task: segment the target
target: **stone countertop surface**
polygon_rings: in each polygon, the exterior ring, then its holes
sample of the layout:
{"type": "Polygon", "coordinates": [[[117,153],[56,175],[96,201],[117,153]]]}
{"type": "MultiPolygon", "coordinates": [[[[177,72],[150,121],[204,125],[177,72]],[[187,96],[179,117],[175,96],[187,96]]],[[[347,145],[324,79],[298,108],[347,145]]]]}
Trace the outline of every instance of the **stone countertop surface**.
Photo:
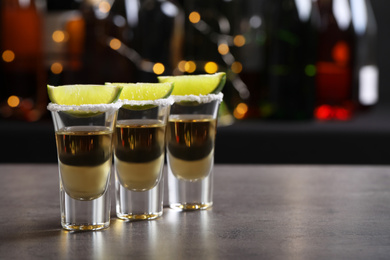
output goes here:
{"type": "Polygon", "coordinates": [[[70,232],[62,230],[60,223],[58,172],[56,164],[0,164],[0,254],[2,259],[387,259],[390,254],[390,166],[326,165],[232,165],[224,164],[215,166],[214,205],[210,210],[191,212],[179,212],[165,207],[163,216],[157,220],[133,222],[124,222],[116,218],[113,187],[112,185],[111,227],[102,231],[90,232],[70,232]]]}

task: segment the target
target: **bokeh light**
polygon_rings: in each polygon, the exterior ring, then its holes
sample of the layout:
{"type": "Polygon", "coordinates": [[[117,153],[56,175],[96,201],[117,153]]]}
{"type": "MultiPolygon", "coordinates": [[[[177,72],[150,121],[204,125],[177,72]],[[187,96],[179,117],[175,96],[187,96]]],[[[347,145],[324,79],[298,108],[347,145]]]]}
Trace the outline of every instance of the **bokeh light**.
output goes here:
{"type": "Polygon", "coordinates": [[[24,110],[25,111],[27,111],[33,109],[34,105],[34,103],[32,99],[30,98],[23,98],[25,99],[21,100],[20,104],[20,108],[24,110]]]}
{"type": "Polygon", "coordinates": [[[335,119],[333,120],[345,121],[351,119],[352,114],[352,110],[350,107],[346,106],[333,106],[325,104],[320,106],[315,109],[315,113],[314,114],[316,119],[321,120],[330,120],[335,119]]]}
{"type": "Polygon", "coordinates": [[[179,62],[177,66],[177,67],[179,70],[179,71],[183,72],[187,71],[185,70],[186,62],[187,61],[183,60],[179,62]]]}
{"type": "Polygon", "coordinates": [[[340,41],[336,43],[332,50],[332,57],[337,63],[345,65],[349,60],[350,58],[350,51],[349,46],[346,42],[342,41],[340,41]]]}
{"type": "Polygon", "coordinates": [[[57,30],[53,32],[52,37],[53,41],[59,43],[64,41],[65,39],[65,34],[64,32],[60,30],[57,30]]]}
{"type": "Polygon", "coordinates": [[[42,113],[41,111],[36,109],[31,109],[33,110],[28,111],[26,115],[26,119],[31,122],[36,121],[40,119],[42,113]]]}
{"type": "Polygon", "coordinates": [[[242,35],[236,35],[233,40],[234,45],[238,47],[241,47],[245,45],[246,41],[244,36],[242,35]]]}
{"type": "Polygon", "coordinates": [[[237,74],[241,73],[241,72],[243,68],[242,64],[240,62],[236,61],[232,63],[231,68],[232,71],[237,74]]]}
{"type": "Polygon", "coordinates": [[[221,55],[225,55],[229,53],[229,46],[227,44],[223,43],[224,44],[220,44],[218,47],[218,51],[221,55]]]}
{"type": "Polygon", "coordinates": [[[204,67],[204,69],[207,73],[212,74],[217,72],[218,70],[218,66],[215,62],[209,61],[211,62],[207,62],[204,67]]]}
{"type": "Polygon", "coordinates": [[[112,49],[115,50],[116,50],[120,49],[121,45],[121,41],[115,38],[111,40],[109,44],[112,49]]]}
{"type": "Polygon", "coordinates": [[[2,57],[3,61],[7,62],[11,62],[15,59],[15,55],[13,51],[9,50],[5,50],[2,55],[2,57]]]}
{"type": "Polygon", "coordinates": [[[195,11],[193,12],[191,12],[189,16],[189,21],[192,23],[198,23],[200,21],[201,17],[199,13],[195,11]]]}
{"type": "Polygon", "coordinates": [[[349,120],[351,117],[351,113],[348,109],[341,107],[337,107],[335,108],[334,109],[334,118],[341,121],[349,120]]]}
{"type": "Polygon", "coordinates": [[[58,74],[62,73],[63,69],[63,65],[61,63],[57,62],[56,62],[52,64],[50,70],[51,68],[51,72],[54,74],[58,74]]]}
{"type": "Polygon", "coordinates": [[[330,120],[333,116],[333,111],[331,106],[329,105],[321,105],[315,109],[315,118],[319,119],[320,120],[330,120]]]}
{"type": "Polygon", "coordinates": [[[20,102],[20,101],[19,97],[15,96],[16,95],[12,95],[7,99],[7,103],[9,107],[14,107],[12,108],[19,106],[20,102]]]}
{"type": "Polygon", "coordinates": [[[312,64],[308,64],[305,68],[305,74],[310,77],[312,77],[316,75],[316,66],[312,64]]]}
{"type": "Polygon", "coordinates": [[[153,67],[153,72],[158,75],[159,75],[163,74],[165,70],[165,66],[161,63],[155,63],[153,67]]]}
{"type": "Polygon", "coordinates": [[[234,110],[233,114],[235,118],[239,119],[243,119],[248,111],[248,107],[247,104],[243,103],[239,103],[234,110]]]}
{"type": "Polygon", "coordinates": [[[104,13],[108,13],[110,11],[111,7],[110,3],[106,2],[108,1],[103,1],[101,2],[100,2],[98,7],[100,12],[104,13]]]}
{"type": "Polygon", "coordinates": [[[196,65],[194,61],[187,61],[185,64],[185,71],[189,73],[191,73],[195,72],[197,66],[196,65]]]}

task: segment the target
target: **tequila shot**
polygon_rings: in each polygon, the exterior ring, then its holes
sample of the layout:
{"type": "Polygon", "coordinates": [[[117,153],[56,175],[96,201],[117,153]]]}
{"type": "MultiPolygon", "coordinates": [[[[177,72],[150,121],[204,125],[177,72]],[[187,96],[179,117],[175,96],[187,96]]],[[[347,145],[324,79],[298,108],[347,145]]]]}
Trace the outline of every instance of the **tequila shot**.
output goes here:
{"type": "Polygon", "coordinates": [[[118,112],[118,117],[115,130],[114,145],[116,208],[117,217],[125,221],[146,220],[150,220],[160,217],[163,213],[163,196],[164,182],[162,174],[165,156],[165,142],[166,124],[170,106],[173,102],[172,98],[147,101],[134,101],[124,100],[124,105],[118,112]]]}
{"type": "Polygon", "coordinates": [[[93,230],[100,230],[108,227],[110,223],[110,193],[109,191],[113,149],[112,141],[117,112],[121,104],[116,103],[112,104],[69,106],[50,103],[47,108],[51,111],[54,125],[58,159],[60,191],[61,225],[64,229],[72,231],[93,230]]]}
{"type": "Polygon", "coordinates": [[[174,96],[175,102],[172,106],[168,120],[166,140],[167,153],[169,204],[171,208],[182,210],[193,210],[206,209],[212,206],[213,202],[213,176],[214,154],[218,109],[223,97],[222,93],[218,94],[214,94],[194,96],[195,95],[181,96],[174,96]]]}

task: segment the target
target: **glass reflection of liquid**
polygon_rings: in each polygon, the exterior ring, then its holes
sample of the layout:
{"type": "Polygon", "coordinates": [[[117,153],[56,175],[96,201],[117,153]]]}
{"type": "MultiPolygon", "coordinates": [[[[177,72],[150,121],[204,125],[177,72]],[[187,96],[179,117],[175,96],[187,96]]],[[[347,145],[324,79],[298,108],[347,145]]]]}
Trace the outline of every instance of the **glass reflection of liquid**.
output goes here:
{"type": "Polygon", "coordinates": [[[218,259],[217,248],[218,248],[215,237],[215,233],[211,224],[210,223],[212,211],[208,210],[195,212],[185,212],[169,211],[165,213],[164,218],[168,226],[167,227],[171,235],[171,241],[162,249],[166,254],[163,256],[169,256],[178,259],[186,259],[189,255],[193,258],[198,259],[218,259]]]}
{"type": "Polygon", "coordinates": [[[165,252],[168,252],[171,254],[175,254],[175,252],[170,252],[166,248],[166,244],[171,242],[163,234],[169,234],[169,229],[162,233],[161,228],[164,225],[162,221],[158,220],[150,221],[142,221],[126,222],[116,218],[109,228],[114,232],[115,242],[110,244],[110,252],[109,254],[111,258],[119,256],[118,254],[125,256],[130,256],[128,255],[136,256],[135,259],[142,259],[144,258],[152,260],[168,259],[165,252]]]}
{"type": "Polygon", "coordinates": [[[105,244],[108,244],[105,240],[104,231],[98,232],[76,232],[62,231],[61,234],[61,250],[60,255],[63,256],[61,259],[74,259],[75,257],[81,259],[94,259],[98,260],[103,259],[109,259],[109,252],[106,251],[105,244]]]}

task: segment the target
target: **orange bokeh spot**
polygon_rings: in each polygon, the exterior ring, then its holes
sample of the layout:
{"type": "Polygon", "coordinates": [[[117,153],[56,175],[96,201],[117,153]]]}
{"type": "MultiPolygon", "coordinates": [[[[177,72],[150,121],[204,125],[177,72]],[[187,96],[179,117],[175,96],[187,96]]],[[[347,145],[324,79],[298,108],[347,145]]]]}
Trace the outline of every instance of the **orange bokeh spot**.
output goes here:
{"type": "Polygon", "coordinates": [[[10,62],[14,61],[15,57],[15,53],[13,51],[9,50],[5,50],[2,55],[2,59],[6,62],[10,62]]]}
{"type": "Polygon", "coordinates": [[[236,61],[234,62],[233,62],[231,66],[231,70],[235,73],[241,73],[241,72],[243,68],[242,64],[240,62],[236,61]]]}
{"type": "Polygon", "coordinates": [[[113,50],[116,50],[120,49],[122,44],[120,40],[115,38],[111,40],[109,44],[110,46],[113,50]]]}
{"type": "Polygon", "coordinates": [[[191,73],[195,72],[196,68],[196,65],[194,61],[188,61],[186,62],[184,67],[186,72],[191,73]]]}
{"type": "Polygon", "coordinates": [[[189,18],[190,22],[195,24],[199,22],[201,18],[200,14],[198,12],[194,11],[195,12],[191,12],[189,16],[189,18]]]}
{"type": "Polygon", "coordinates": [[[102,1],[102,3],[101,1],[98,7],[100,12],[104,13],[108,13],[109,12],[111,8],[111,4],[110,3],[106,1],[102,1]]]}
{"type": "Polygon", "coordinates": [[[244,103],[239,103],[241,104],[238,104],[236,108],[234,110],[233,114],[235,118],[239,119],[243,119],[247,113],[248,111],[248,105],[244,103]]]}
{"type": "Polygon", "coordinates": [[[14,108],[15,107],[19,106],[20,102],[20,101],[19,97],[18,97],[14,95],[10,96],[7,100],[7,103],[9,106],[14,108]]]}
{"type": "Polygon", "coordinates": [[[184,72],[186,71],[185,65],[186,67],[186,61],[185,60],[181,60],[178,64],[177,66],[179,70],[179,71],[184,72]]]}
{"type": "Polygon", "coordinates": [[[65,39],[65,34],[64,32],[60,30],[57,30],[52,33],[52,37],[53,41],[57,42],[58,43],[63,42],[65,39]]]}
{"type": "Polygon", "coordinates": [[[212,74],[217,72],[218,70],[218,66],[215,62],[209,61],[211,62],[207,62],[204,67],[204,69],[207,73],[212,74]]]}
{"type": "Polygon", "coordinates": [[[165,70],[165,66],[161,63],[155,63],[153,67],[153,72],[158,75],[159,75],[163,74],[165,70]]]}
{"type": "Polygon", "coordinates": [[[234,45],[238,47],[241,47],[245,45],[246,40],[244,36],[242,35],[236,35],[233,40],[234,41],[234,45]]]}
{"type": "Polygon", "coordinates": [[[50,68],[51,72],[54,74],[59,74],[63,72],[63,65],[61,63],[57,62],[56,62],[52,64],[50,68]]]}
{"type": "Polygon", "coordinates": [[[221,55],[225,55],[229,53],[229,49],[230,50],[228,45],[224,43],[220,44],[218,47],[218,51],[221,55]]]}

